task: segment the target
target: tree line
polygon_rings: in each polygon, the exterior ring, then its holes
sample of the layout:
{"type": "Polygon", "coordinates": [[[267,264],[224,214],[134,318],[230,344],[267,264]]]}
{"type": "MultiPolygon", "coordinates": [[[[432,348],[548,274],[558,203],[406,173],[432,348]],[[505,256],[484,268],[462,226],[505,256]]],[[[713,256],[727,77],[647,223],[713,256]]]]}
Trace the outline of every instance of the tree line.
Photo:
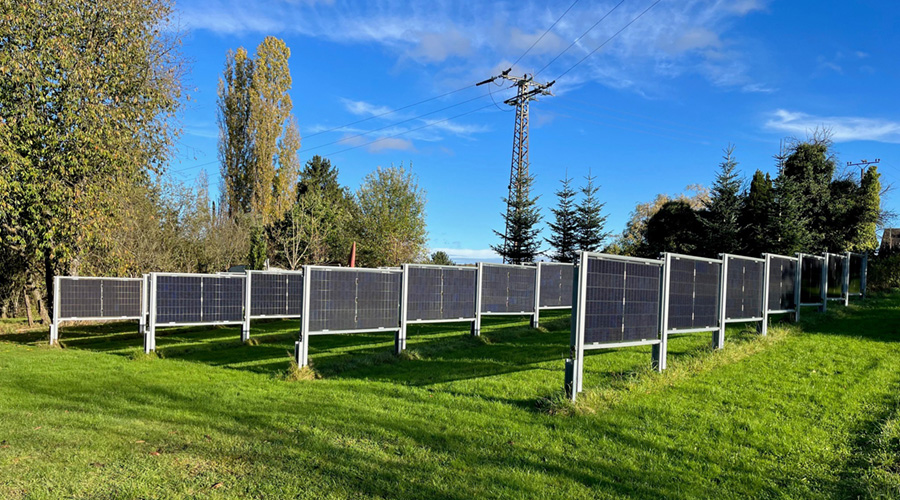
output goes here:
{"type": "Polygon", "coordinates": [[[218,92],[220,180],[211,182],[202,171],[193,186],[179,181],[166,170],[174,156],[180,131],[177,120],[186,95],[182,83],[188,67],[179,51],[180,35],[159,28],[173,25],[174,7],[171,0],[133,0],[113,8],[82,0],[62,0],[50,3],[21,2],[10,4],[0,24],[0,169],[0,314],[5,317],[37,314],[46,322],[50,321],[54,275],[138,276],[153,271],[218,272],[237,264],[294,268],[304,264],[346,263],[353,242],[359,242],[358,263],[375,266],[425,259],[425,192],[418,185],[410,165],[375,169],[355,192],[338,182],[338,169],[326,158],[315,156],[302,166],[298,155],[301,140],[290,97],[289,48],[279,39],[267,36],[252,55],[242,47],[227,54],[218,92]],[[220,187],[217,197],[209,187],[216,182],[220,187]]]}

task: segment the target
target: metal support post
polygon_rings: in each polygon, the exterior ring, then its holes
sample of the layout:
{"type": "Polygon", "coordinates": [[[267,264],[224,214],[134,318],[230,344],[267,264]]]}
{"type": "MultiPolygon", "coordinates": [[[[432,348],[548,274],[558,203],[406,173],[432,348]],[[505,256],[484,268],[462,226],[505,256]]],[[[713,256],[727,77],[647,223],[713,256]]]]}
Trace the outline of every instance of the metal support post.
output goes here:
{"type": "Polygon", "coordinates": [[[762,319],[758,330],[761,336],[767,336],[768,324],[768,308],[770,289],[771,261],[771,257],[769,254],[765,254],[765,261],[763,269],[762,294],[762,319]]]}
{"type": "Polygon", "coordinates": [[[844,256],[842,271],[842,294],[844,306],[849,306],[849,287],[850,265],[851,252],[846,252],[844,256]]]}
{"type": "Polygon", "coordinates": [[[802,253],[797,254],[797,261],[795,271],[794,293],[795,299],[795,307],[794,322],[800,322],[800,314],[801,306],[800,308],[802,293],[801,295],[802,281],[802,253]]]}
{"type": "Polygon", "coordinates": [[[157,283],[158,281],[155,274],[150,274],[150,281],[149,306],[149,324],[144,337],[144,352],[148,354],[156,349],[155,334],[156,330],[157,302],[157,283]]]}
{"type": "Polygon", "coordinates": [[[539,328],[540,300],[541,267],[541,262],[537,262],[536,265],[535,275],[534,310],[531,324],[532,328],[539,328]]]}
{"type": "Polygon", "coordinates": [[[400,355],[406,348],[407,320],[408,309],[409,271],[409,264],[402,264],[401,289],[400,317],[399,320],[400,327],[395,336],[395,354],[400,355]]]}
{"type": "Polygon", "coordinates": [[[250,335],[251,300],[252,280],[252,271],[246,269],[245,274],[244,305],[244,317],[241,330],[241,341],[245,343],[249,341],[250,335]]]}
{"type": "Polygon", "coordinates": [[[479,262],[477,265],[476,290],[476,299],[475,304],[476,308],[475,315],[475,321],[473,322],[472,335],[476,337],[480,335],[482,315],[482,293],[483,271],[483,263],[479,262]]]}
{"type": "Polygon", "coordinates": [[[822,262],[822,269],[820,279],[820,296],[821,304],[819,307],[819,312],[826,313],[827,307],[828,269],[828,257],[826,253],[825,259],[822,262]]]}
{"type": "Polygon", "coordinates": [[[653,366],[660,372],[666,369],[667,365],[668,320],[669,302],[669,288],[671,261],[671,255],[668,253],[664,253],[664,263],[662,269],[661,291],[660,314],[660,343],[653,346],[652,358],[653,366]]]}
{"type": "Polygon", "coordinates": [[[718,255],[722,260],[721,272],[719,286],[718,319],[719,322],[718,329],[712,333],[712,343],[713,349],[722,349],[724,345],[726,324],[726,312],[727,288],[726,284],[728,272],[728,256],[725,254],[718,255]]]}
{"type": "Polygon", "coordinates": [[[58,343],[59,335],[59,318],[60,296],[60,276],[54,276],[53,287],[53,312],[52,321],[50,327],[50,345],[55,345],[58,343]]]}
{"type": "Polygon", "coordinates": [[[309,334],[310,310],[310,286],[308,285],[311,280],[311,275],[310,266],[303,266],[303,274],[305,282],[302,293],[301,314],[301,324],[299,338],[295,345],[295,350],[294,355],[297,365],[301,368],[308,365],[309,334]]]}

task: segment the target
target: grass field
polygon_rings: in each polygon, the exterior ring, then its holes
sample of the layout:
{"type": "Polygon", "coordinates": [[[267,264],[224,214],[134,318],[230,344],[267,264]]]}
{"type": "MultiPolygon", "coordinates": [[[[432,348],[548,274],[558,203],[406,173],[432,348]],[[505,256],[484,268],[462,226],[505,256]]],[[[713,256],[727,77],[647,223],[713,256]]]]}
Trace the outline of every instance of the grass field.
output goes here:
{"type": "Polygon", "coordinates": [[[767,498],[899,498],[900,484],[900,295],[894,293],[819,315],[810,310],[800,325],[775,325],[766,339],[737,327],[729,330],[725,350],[711,352],[709,333],[671,337],[669,368],[663,375],[649,370],[650,347],[590,353],[586,359],[585,392],[576,406],[562,398],[563,361],[568,355],[568,314],[547,313],[540,330],[531,330],[522,318],[486,320],[482,338],[467,337],[468,325],[412,327],[406,356],[392,356],[392,333],[312,338],[310,354],[316,378],[288,376],[298,322],[254,323],[254,345],[242,345],[236,328],[159,330],[157,356],[144,356],[134,323],[62,329],[63,349],[47,347],[45,331],[0,334],[0,498],[767,498]]]}

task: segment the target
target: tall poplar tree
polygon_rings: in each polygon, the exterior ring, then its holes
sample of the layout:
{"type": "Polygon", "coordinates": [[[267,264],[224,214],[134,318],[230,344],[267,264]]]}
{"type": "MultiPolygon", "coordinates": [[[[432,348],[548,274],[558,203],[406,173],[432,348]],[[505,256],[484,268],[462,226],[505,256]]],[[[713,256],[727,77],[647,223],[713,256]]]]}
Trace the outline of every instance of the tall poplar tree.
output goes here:
{"type": "Polygon", "coordinates": [[[253,135],[250,125],[250,94],[253,71],[253,62],[244,48],[239,48],[235,51],[229,50],[226,56],[225,69],[218,85],[218,118],[219,134],[218,153],[221,175],[224,182],[224,198],[230,214],[250,212],[253,187],[251,174],[254,164],[253,135]]]}
{"type": "Polygon", "coordinates": [[[558,200],[557,207],[550,210],[554,216],[554,222],[547,222],[551,232],[551,237],[544,240],[552,247],[552,253],[548,256],[556,262],[575,262],[577,255],[577,244],[578,228],[576,216],[575,198],[576,192],[571,186],[572,179],[567,176],[560,181],[563,186],[555,193],[558,200]]]}

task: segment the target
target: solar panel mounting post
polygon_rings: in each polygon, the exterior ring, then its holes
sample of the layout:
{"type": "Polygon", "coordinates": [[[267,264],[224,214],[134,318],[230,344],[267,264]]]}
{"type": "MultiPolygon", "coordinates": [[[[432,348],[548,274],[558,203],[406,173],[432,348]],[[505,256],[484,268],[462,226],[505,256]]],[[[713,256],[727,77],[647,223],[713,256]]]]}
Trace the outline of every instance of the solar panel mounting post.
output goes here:
{"type": "Polygon", "coordinates": [[[849,290],[850,268],[850,262],[851,252],[847,251],[844,256],[844,260],[842,270],[842,294],[845,307],[849,305],[849,290]]]}
{"type": "Polygon", "coordinates": [[[762,317],[763,317],[758,330],[761,336],[767,336],[768,324],[769,298],[770,290],[771,258],[771,254],[763,254],[765,260],[764,264],[762,288],[762,317]]]}
{"type": "Polygon", "coordinates": [[[534,311],[531,323],[531,328],[538,328],[539,324],[540,295],[541,271],[541,261],[534,264],[536,268],[535,274],[534,311]]]}
{"type": "Polygon", "coordinates": [[[719,310],[718,312],[719,328],[713,332],[712,345],[714,349],[722,349],[724,345],[726,324],[725,322],[726,310],[727,286],[728,266],[728,254],[719,254],[722,264],[720,272],[719,289],[719,310]]]}
{"type": "Polygon", "coordinates": [[[654,367],[660,372],[666,369],[667,363],[668,320],[669,306],[669,287],[671,263],[671,256],[668,252],[662,255],[664,263],[663,262],[662,279],[660,284],[661,290],[661,295],[659,320],[660,324],[660,343],[652,347],[652,362],[654,367]]]}
{"type": "Polygon", "coordinates": [[[570,351],[572,357],[566,360],[564,388],[569,399],[575,401],[578,393],[582,391],[583,387],[584,334],[587,280],[587,268],[588,253],[580,252],[574,274],[573,303],[570,338],[571,342],[570,351]]]}
{"type": "Polygon", "coordinates": [[[819,312],[825,313],[827,309],[827,304],[828,268],[828,258],[827,253],[822,262],[822,267],[820,279],[820,294],[821,304],[819,307],[819,312]]]}
{"type": "Polygon", "coordinates": [[[140,310],[141,312],[139,322],[139,333],[144,334],[146,327],[146,313],[148,308],[147,299],[147,295],[148,275],[142,275],[140,299],[140,310]]]}
{"type": "Polygon", "coordinates": [[[244,305],[243,311],[244,315],[243,321],[241,327],[241,341],[244,343],[248,342],[250,337],[251,298],[252,276],[252,270],[245,270],[244,305]]]}
{"type": "Polygon", "coordinates": [[[53,316],[50,328],[50,346],[58,344],[59,330],[59,319],[60,297],[60,276],[54,276],[53,288],[54,292],[53,301],[53,316]]]}
{"type": "Polygon", "coordinates": [[[801,307],[800,307],[802,295],[802,256],[801,252],[796,254],[797,262],[795,269],[795,284],[794,289],[795,305],[794,322],[800,322],[800,313],[801,307]]]}
{"type": "Polygon", "coordinates": [[[311,287],[309,283],[311,279],[311,267],[307,265],[303,266],[304,285],[302,291],[301,315],[299,340],[295,342],[295,361],[300,368],[308,366],[309,331],[310,313],[310,297],[311,287]]]}
{"type": "Polygon", "coordinates": [[[482,313],[482,299],[483,267],[483,263],[480,261],[477,265],[476,292],[476,301],[475,322],[474,320],[471,334],[474,336],[480,336],[482,313]]]}
{"type": "Polygon", "coordinates": [[[144,335],[144,351],[146,355],[155,350],[155,337],[157,314],[157,288],[158,280],[155,273],[151,273],[149,278],[150,282],[148,326],[144,335]]]}
{"type": "Polygon", "coordinates": [[[400,326],[395,336],[395,354],[399,355],[406,349],[406,343],[408,307],[409,277],[409,264],[402,264],[401,267],[402,272],[401,281],[400,326]]]}

